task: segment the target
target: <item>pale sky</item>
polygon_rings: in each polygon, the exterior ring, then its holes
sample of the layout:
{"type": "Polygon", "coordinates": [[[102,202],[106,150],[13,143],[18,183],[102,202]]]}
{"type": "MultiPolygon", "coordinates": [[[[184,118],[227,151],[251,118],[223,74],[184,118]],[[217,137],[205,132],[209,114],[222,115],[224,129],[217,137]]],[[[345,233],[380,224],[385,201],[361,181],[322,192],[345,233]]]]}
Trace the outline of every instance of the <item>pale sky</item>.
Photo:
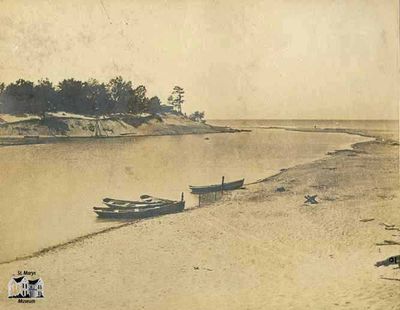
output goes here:
{"type": "Polygon", "coordinates": [[[184,111],[205,110],[207,118],[276,119],[397,119],[399,99],[399,0],[288,0],[284,1],[230,0],[135,0],[82,0],[36,1],[0,0],[0,81],[8,83],[20,78],[35,80],[46,77],[55,82],[70,77],[85,80],[92,77],[104,82],[117,75],[133,81],[134,85],[145,84],[150,95],[157,95],[165,102],[174,85],[182,86],[186,92],[184,111]]]}

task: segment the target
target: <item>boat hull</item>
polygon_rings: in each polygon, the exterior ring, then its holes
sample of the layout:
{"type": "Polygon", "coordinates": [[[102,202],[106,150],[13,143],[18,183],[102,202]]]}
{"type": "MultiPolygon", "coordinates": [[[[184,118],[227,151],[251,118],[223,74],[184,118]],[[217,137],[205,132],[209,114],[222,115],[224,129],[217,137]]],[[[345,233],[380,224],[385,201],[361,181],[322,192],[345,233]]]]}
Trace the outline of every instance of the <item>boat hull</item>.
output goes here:
{"type": "Polygon", "coordinates": [[[242,180],[239,180],[222,184],[211,185],[205,186],[189,186],[190,189],[193,194],[204,194],[213,192],[226,191],[238,189],[242,187],[244,183],[244,179],[240,179],[242,180]]]}
{"type": "Polygon", "coordinates": [[[183,211],[186,203],[182,201],[174,203],[166,204],[159,206],[151,206],[147,208],[134,208],[126,210],[124,209],[118,209],[94,208],[94,212],[101,218],[130,219],[153,217],[173,213],[177,213],[183,211]]]}
{"type": "Polygon", "coordinates": [[[146,195],[141,195],[148,197],[147,199],[143,199],[139,201],[119,200],[120,199],[106,198],[103,199],[103,203],[110,208],[145,208],[149,206],[158,206],[173,202],[173,201],[165,199],[157,198],[146,195]]]}
{"type": "Polygon", "coordinates": [[[149,203],[137,202],[133,202],[125,204],[118,204],[102,202],[109,208],[114,209],[125,209],[140,208],[144,208],[160,206],[167,204],[167,202],[149,203]]]}

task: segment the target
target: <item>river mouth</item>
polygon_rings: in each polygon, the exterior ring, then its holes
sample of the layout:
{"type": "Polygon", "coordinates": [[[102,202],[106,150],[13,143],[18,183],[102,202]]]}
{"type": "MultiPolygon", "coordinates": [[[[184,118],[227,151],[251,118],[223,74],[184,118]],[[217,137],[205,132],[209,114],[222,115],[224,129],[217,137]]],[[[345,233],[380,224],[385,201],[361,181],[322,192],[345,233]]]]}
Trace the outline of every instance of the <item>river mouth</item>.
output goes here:
{"type": "Polygon", "coordinates": [[[0,168],[2,172],[0,195],[0,261],[6,261],[25,256],[84,235],[91,234],[115,226],[122,225],[120,221],[100,221],[92,211],[92,207],[100,204],[103,197],[112,197],[124,199],[136,199],[143,193],[178,200],[184,191],[187,209],[195,208],[198,202],[197,197],[189,193],[188,185],[201,185],[218,183],[224,175],[227,182],[245,177],[247,184],[277,173],[281,168],[287,168],[323,157],[327,152],[350,147],[351,144],[369,140],[363,137],[341,134],[292,132],[281,130],[271,130],[253,129],[253,131],[233,134],[225,134],[148,137],[130,139],[75,141],[58,144],[30,145],[4,148],[0,149],[0,168]]]}

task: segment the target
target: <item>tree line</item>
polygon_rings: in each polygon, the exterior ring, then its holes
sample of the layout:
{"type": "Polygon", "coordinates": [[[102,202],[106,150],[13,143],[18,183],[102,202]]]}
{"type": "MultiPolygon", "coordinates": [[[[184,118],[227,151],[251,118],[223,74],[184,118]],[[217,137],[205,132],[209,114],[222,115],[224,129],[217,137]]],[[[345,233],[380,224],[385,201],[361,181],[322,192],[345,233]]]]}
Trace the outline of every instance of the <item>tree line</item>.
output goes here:
{"type": "Polygon", "coordinates": [[[0,83],[0,113],[4,113],[17,115],[26,114],[33,114],[38,115],[44,118],[47,112],[56,112],[60,111],[78,114],[89,115],[107,115],[121,113],[128,113],[135,114],[148,113],[152,114],[170,112],[178,114],[182,114],[182,108],[184,101],[184,89],[176,85],[173,89],[167,105],[162,104],[161,100],[156,96],[149,98],[147,95],[147,90],[145,86],[141,85],[134,87],[131,81],[124,80],[121,76],[117,76],[106,83],[102,83],[95,79],[90,79],[87,81],[82,81],[74,79],[65,79],[55,85],[47,79],[40,80],[36,83],[27,80],[21,79],[7,85],[0,83]]]}

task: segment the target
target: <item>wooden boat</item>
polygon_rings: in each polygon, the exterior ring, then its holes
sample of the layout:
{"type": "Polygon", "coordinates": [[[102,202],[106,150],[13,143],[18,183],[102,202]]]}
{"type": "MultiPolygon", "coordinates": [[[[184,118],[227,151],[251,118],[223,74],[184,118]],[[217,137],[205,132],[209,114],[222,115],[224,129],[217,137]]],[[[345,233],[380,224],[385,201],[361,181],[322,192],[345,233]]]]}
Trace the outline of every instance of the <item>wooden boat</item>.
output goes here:
{"type": "Polygon", "coordinates": [[[160,205],[173,202],[174,201],[170,200],[154,197],[147,195],[143,195],[139,197],[142,200],[137,201],[121,200],[110,198],[104,198],[103,201],[104,204],[111,208],[132,208],[152,206],[160,205]]]}
{"type": "Polygon", "coordinates": [[[138,218],[143,218],[163,215],[166,214],[175,213],[183,211],[185,206],[185,200],[180,200],[182,201],[166,203],[162,205],[149,205],[146,207],[141,207],[125,209],[113,208],[103,208],[95,207],[94,212],[101,218],[133,219],[138,218]]]}
{"type": "Polygon", "coordinates": [[[193,186],[189,185],[189,189],[190,188],[192,193],[195,194],[202,194],[221,191],[225,191],[238,189],[242,187],[244,183],[244,179],[239,179],[241,180],[238,180],[226,183],[222,182],[221,184],[208,185],[204,186],[193,186]]]}
{"type": "Polygon", "coordinates": [[[128,210],[140,208],[145,208],[162,206],[170,204],[174,202],[175,201],[163,201],[165,202],[151,203],[132,203],[120,206],[113,205],[111,206],[105,205],[107,206],[101,206],[95,207],[92,209],[97,210],[128,210]]]}

